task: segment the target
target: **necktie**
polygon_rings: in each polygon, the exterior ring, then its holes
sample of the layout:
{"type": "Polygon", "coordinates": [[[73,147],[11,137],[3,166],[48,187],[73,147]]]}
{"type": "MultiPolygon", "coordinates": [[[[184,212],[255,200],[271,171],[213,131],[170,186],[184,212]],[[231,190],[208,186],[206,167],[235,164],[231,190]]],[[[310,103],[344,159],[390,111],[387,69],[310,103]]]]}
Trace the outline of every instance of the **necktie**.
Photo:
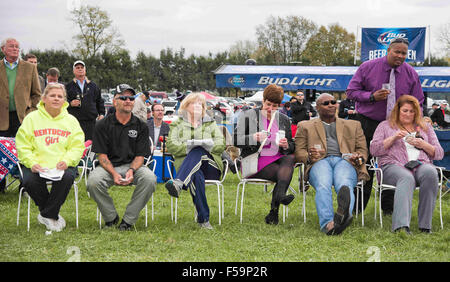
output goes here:
{"type": "Polygon", "coordinates": [[[393,67],[391,70],[389,83],[390,87],[390,94],[388,95],[387,102],[386,119],[389,119],[390,114],[395,105],[396,98],[395,89],[395,70],[393,67]]]}

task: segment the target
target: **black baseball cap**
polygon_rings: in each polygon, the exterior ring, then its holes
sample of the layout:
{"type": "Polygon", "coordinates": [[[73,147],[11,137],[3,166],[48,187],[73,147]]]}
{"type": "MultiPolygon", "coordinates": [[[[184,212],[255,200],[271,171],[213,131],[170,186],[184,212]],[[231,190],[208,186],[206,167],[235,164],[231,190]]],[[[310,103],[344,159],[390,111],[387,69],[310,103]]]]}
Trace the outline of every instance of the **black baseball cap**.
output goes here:
{"type": "Polygon", "coordinates": [[[116,89],[116,96],[117,94],[121,94],[125,91],[128,90],[132,92],[134,96],[135,94],[136,96],[136,93],[134,89],[130,86],[127,84],[119,84],[118,86],[117,84],[115,91],[116,89]]]}

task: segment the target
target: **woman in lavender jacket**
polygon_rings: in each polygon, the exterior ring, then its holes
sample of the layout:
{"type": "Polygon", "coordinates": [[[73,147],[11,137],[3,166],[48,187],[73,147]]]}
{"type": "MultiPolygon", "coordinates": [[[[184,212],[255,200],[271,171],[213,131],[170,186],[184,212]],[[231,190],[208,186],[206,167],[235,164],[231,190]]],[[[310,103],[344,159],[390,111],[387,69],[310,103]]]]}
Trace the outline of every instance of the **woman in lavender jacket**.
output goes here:
{"type": "Polygon", "coordinates": [[[378,157],[378,164],[382,168],[384,177],[383,183],[396,186],[394,201],[394,209],[392,217],[392,231],[404,230],[410,235],[410,227],[413,193],[417,184],[420,186],[418,212],[418,226],[420,231],[430,233],[431,231],[432,216],[435,205],[438,189],[438,173],[431,161],[443,159],[444,153],[432,127],[423,122],[419,101],[414,97],[409,95],[403,95],[397,101],[389,119],[380,123],[375,132],[370,147],[370,151],[373,156],[378,157]]]}

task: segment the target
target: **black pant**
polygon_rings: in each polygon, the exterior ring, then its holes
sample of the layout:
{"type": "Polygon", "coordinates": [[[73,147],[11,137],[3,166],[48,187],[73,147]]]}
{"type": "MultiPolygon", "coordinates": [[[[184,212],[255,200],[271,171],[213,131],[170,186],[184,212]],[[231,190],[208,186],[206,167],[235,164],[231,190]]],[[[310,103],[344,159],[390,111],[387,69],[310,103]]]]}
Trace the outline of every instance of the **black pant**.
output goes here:
{"type": "Polygon", "coordinates": [[[61,180],[52,182],[52,187],[49,193],[46,183],[48,180],[39,176],[39,173],[34,173],[28,168],[22,165],[23,179],[23,185],[26,191],[30,196],[39,208],[41,216],[57,220],[60,209],[66,199],[75,178],[77,169],[74,167],[69,167],[65,172],[61,180]]]}
{"type": "MultiPolygon", "coordinates": [[[[15,138],[15,137],[20,126],[20,122],[16,111],[11,111],[13,112],[9,112],[9,125],[8,129],[4,131],[0,131],[0,136],[3,137],[11,137],[15,138]]],[[[6,177],[1,181],[0,182],[0,191],[4,191],[6,186],[6,177]]]]}
{"type": "Polygon", "coordinates": [[[92,140],[93,136],[93,134],[95,127],[96,121],[95,119],[93,120],[79,120],[80,126],[82,129],[85,135],[85,141],[90,140],[92,140]]]}
{"type": "MultiPolygon", "coordinates": [[[[357,114],[356,119],[360,121],[366,139],[367,147],[369,154],[366,164],[370,164],[370,160],[372,157],[370,153],[370,143],[373,138],[374,133],[376,129],[380,122],[380,121],[373,120],[361,114],[357,114]]],[[[391,213],[393,209],[393,203],[394,191],[391,190],[387,190],[382,194],[381,203],[382,210],[388,213],[391,213]]],[[[365,184],[364,187],[364,201],[363,206],[359,204],[358,205],[360,208],[361,206],[365,209],[370,198],[373,184],[374,171],[370,170],[368,171],[370,178],[365,184]]],[[[356,189],[354,190],[355,196],[355,200],[358,201],[360,200],[356,196],[356,189]]],[[[356,208],[356,202],[355,205],[356,208]]]]}

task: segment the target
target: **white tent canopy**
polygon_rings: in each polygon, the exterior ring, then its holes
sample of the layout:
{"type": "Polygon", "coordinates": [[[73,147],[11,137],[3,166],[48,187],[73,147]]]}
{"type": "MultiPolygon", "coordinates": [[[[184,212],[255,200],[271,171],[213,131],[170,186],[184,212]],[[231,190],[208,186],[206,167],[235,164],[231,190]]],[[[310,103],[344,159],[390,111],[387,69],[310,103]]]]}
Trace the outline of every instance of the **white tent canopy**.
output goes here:
{"type": "Polygon", "coordinates": [[[262,102],[263,100],[263,91],[257,91],[253,96],[245,98],[244,100],[246,101],[253,102],[262,102]]]}

